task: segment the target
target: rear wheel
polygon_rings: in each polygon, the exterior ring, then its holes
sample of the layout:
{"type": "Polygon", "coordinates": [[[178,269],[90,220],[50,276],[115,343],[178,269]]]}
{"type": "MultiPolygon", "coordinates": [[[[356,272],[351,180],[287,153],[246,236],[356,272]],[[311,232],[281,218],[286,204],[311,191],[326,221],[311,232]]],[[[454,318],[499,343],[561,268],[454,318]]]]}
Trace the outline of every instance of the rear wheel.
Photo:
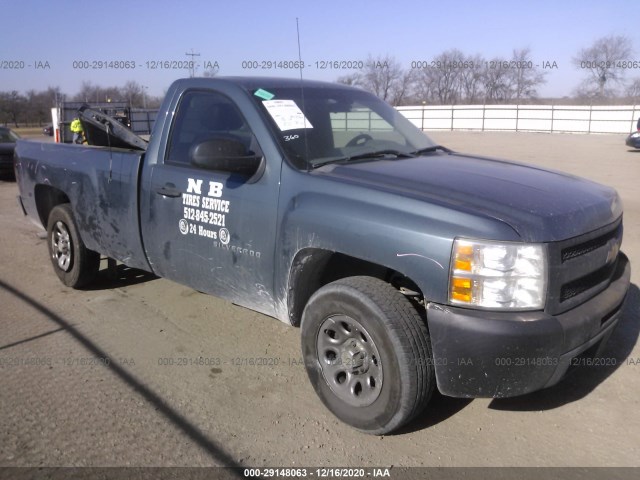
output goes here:
{"type": "Polygon", "coordinates": [[[63,204],[55,207],[51,212],[48,219],[47,232],[48,245],[50,256],[54,270],[62,282],[66,285],[73,288],[79,288],[88,284],[94,279],[99,269],[100,255],[96,252],[87,249],[79,236],[78,229],[69,204],[63,204]]]}
{"type": "Polygon", "coordinates": [[[435,382],[435,376],[428,333],[425,322],[407,299],[391,285],[371,277],[350,277],[325,285],[311,297],[304,311],[301,325],[303,354],[308,375],[317,394],[328,409],[341,420],[359,430],[373,434],[386,434],[405,424],[422,411],[431,396],[435,382]]]}

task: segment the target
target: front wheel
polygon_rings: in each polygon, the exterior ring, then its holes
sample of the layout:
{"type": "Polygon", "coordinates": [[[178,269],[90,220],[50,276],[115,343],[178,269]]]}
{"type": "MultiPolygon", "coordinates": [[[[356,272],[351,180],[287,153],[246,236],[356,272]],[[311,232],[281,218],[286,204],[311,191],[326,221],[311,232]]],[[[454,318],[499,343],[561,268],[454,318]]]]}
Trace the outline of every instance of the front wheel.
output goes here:
{"type": "Polygon", "coordinates": [[[61,281],[66,285],[73,288],[80,288],[91,282],[95,277],[99,269],[100,255],[96,252],[87,249],[81,239],[71,208],[69,204],[63,204],[55,207],[50,213],[47,228],[47,235],[49,252],[54,270],[61,281]]]}
{"type": "Polygon", "coordinates": [[[325,285],[311,297],[304,311],[301,325],[303,354],[308,375],[317,394],[328,409],[342,421],[363,432],[380,435],[388,433],[407,423],[422,411],[431,396],[436,381],[428,332],[424,321],[409,301],[391,285],[371,277],[350,277],[325,285]]]}

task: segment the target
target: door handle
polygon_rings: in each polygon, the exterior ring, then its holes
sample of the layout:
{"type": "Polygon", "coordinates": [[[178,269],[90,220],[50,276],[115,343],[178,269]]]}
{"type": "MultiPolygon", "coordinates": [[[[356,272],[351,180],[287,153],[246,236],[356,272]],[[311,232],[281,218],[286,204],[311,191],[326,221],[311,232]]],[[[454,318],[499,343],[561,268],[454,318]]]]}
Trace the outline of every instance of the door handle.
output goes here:
{"type": "Polygon", "coordinates": [[[182,193],[175,185],[171,183],[168,183],[156,189],[156,193],[168,197],[179,197],[183,194],[182,193]]]}

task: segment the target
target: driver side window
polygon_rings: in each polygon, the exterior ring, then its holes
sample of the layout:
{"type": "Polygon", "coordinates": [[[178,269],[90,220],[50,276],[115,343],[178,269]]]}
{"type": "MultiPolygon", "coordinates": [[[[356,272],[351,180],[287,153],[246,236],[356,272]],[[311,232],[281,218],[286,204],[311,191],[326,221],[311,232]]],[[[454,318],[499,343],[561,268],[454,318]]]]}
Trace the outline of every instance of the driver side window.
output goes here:
{"type": "Polygon", "coordinates": [[[259,150],[256,139],[242,115],[234,103],[224,95],[216,92],[192,90],[186,92],[180,101],[170,135],[166,159],[166,163],[184,165],[190,165],[190,151],[195,145],[213,138],[229,138],[240,142],[245,148],[247,156],[259,150]]]}

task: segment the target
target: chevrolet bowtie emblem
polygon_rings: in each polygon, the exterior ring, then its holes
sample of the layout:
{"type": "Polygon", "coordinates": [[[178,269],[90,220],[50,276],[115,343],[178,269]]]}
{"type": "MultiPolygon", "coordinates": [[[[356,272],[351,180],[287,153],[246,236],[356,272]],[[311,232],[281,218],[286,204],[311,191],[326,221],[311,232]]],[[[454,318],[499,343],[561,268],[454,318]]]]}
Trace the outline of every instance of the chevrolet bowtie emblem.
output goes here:
{"type": "Polygon", "coordinates": [[[614,261],[617,257],[620,249],[620,245],[618,241],[616,240],[609,248],[609,250],[607,254],[606,263],[607,264],[608,264],[614,261]]]}

